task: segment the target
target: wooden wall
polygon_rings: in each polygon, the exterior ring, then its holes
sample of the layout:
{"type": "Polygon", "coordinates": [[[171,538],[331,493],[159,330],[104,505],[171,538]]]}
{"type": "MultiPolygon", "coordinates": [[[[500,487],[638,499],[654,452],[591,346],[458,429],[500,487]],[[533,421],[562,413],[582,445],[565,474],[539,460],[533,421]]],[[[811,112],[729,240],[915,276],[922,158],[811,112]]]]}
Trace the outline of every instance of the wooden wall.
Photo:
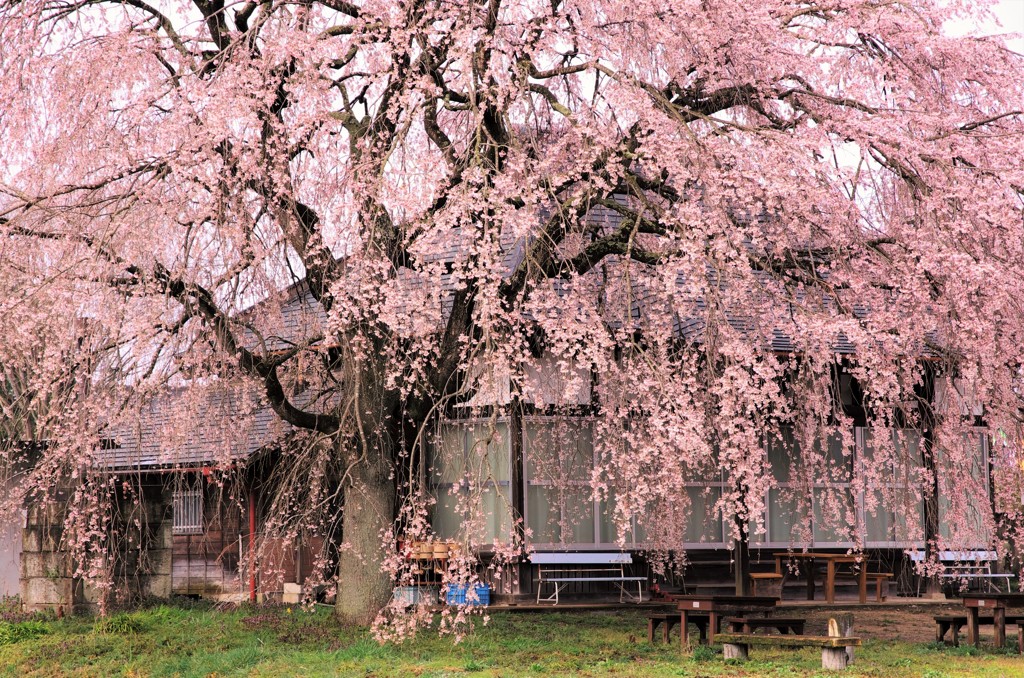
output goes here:
{"type": "MultiPolygon", "coordinates": [[[[236,599],[247,599],[249,595],[249,573],[239,567],[249,548],[249,534],[248,503],[241,505],[216,486],[207,486],[204,497],[204,530],[202,534],[174,534],[173,540],[172,582],[174,595],[182,595],[236,599]]],[[[303,583],[311,572],[314,555],[322,546],[322,539],[303,546],[301,556],[293,542],[281,539],[268,541],[259,555],[256,570],[257,593],[279,599],[285,582],[303,583]]],[[[257,515],[257,535],[261,521],[257,515]]]]}
{"type": "Polygon", "coordinates": [[[240,550],[248,549],[248,523],[243,511],[237,504],[222,494],[220,487],[207,487],[204,499],[204,514],[205,526],[203,534],[174,534],[173,539],[172,588],[174,595],[198,595],[206,597],[237,596],[247,592],[247,585],[239,571],[240,550]]]}

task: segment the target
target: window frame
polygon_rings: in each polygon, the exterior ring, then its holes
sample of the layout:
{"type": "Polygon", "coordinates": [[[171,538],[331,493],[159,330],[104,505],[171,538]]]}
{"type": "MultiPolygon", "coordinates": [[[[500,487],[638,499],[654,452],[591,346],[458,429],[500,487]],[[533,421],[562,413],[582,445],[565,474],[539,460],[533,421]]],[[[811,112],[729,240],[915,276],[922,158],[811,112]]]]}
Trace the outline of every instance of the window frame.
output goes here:
{"type": "MultiPolygon", "coordinates": [[[[866,484],[863,492],[858,496],[858,525],[865,548],[886,549],[908,549],[925,547],[924,534],[925,529],[924,518],[924,503],[926,499],[923,492],[919,510],[919,516],[922,539],[917,541],[896,539],[872,540],[868,538],[868,515],[865,496],[868,492],[873,492],[887,489],[896,490],[912,491],[913,487],[905,475],[897,474],[894,467],[892,481],[879,484],[866,484]],[[903,480],[894,480],[902,476],[903,480]]],[[[867,457],[868,441],[868,434],[873,432],[873,428],[860,426],[855,429],[857,437],[857,469],[859,473],[867,457]]],[[[898,432],[915,432],[918,436],[919,469],[924,469],[924,438],[916,429],[888,427],[884,429],[894,439],[898,432]]],[[[896,523],[895,513],[890,507],[882,507],[886,509],[888,522],[896,523]]],[[[877,520],[880,512],[876,512],[874,519],[877,520]]]]}
{"type": "MultiPolygon", "coordinates": [[[[983,426],[975,426],[969,428],[969,433],[964,435],[977,439],[979,450],[976,459],[980,464],[979,472],[983,477],[985,495],[983,499],[984,503],[990,505],[992,497],[992,462],[990,432],[988,428],[983,426]]],[[[936,520],[938,527],[937,537],[941,539],[949,539],[948,527],[944,519],[944,512],[949,509],[943,504],[944,497],[940,489],[936,504],[936,520]]],[[[979,539],[977,543],[978,548],[988,548],[991,540],[991,535],[979,539]]],[[[935,461],[938,468],[942,451],[936,448],[935,461]]]]}
{"type": "MultiPolygon", "coordinates": [[[[522,476],[523,488],[523,524],[529,528],[531,522],[530,509],[530,487],[557,487],[558,483],[545,478],[530,479],[530,445],[528,441],[527,426],[540,424],[560,422],[570,418],[576,425],[591,426],[591,462],[589,467],[591,472],[598,460],[595,446],[593,444],[593,425],[596,421],[596,417],[580,416],[550,416],[530,414],[521,416],[523,450],[522,476]]],[[[591,505],[591,521],[594,538],[592,542],[579,542],[562,540],[555,542],[541,541],[531,537],[526,540],[530,546],[543,549],[561,549],[570,548],[576,550],[599,549],[604,548],[601,538],[601,517],[598,510],[603,502],[595,501],[592,496],[592,488],[589,480],[570,480],[565,482],[566,486],[585,488],[590,491],[590,500],[583,500],[591,505]]],[[[562,512],[563,507],[560,502],[557,507],[559,512],[559,535],[566,519],[562,512]]]]}
{"type": "MultiPolygon", "coordinates": [[[[817,522],[816,515],[818,503],[817,495],[820,490],[833,489],[845,490],[852,495],[854,513],[860,530],[863,507],[862,497],[853,491],[853,478],[857,465],[861,448],[858,428],[855,427],[855,441],[853,457],[849,461],[849,471],[847,480],[832,482],[813,482],[810,487],[812,493],[809,519],[811,523],[811,537],[810,541],[783,540],[777,539],[773,533],[771,521],[775,506],[771,500],[771,490],[789,491],[806,489],[805,485],[798,481],[793,481],[791,475],[784,481],[776,480],[774,486],[765,492],[763,499],[765,508],[764,515],[765,534],[759,539],[750,538],[750,548],[767,549],[810,548],[853,548],[856,544],[851,540],[839,541],[829,541],[814,538],[817,522]]],[[[774,473],[770,459],[770,443],[766,436],[763,442],[763,447],[770,472],[774,473]]],[[[787,460],[791,465],[792,457],[787,453],[787,460]]],[[[830,452],[826,450],[826,456],[830,456],[830,452]]]]}
{"type": "MultiPolygon", "coordinates": [[[[502,488],[512,510],[514,507],[514,498],[512,494],[513,463],[512,446],[512,422],[510,417],[504,416],[479,416],[475,417],[443,419],[438,422],[436,438],[429,447],[430,451],[428,468],[426,474],[428,491],[435,500],[434,512],[440,507],[442,496],[438,491],[444,488],[446,497],[457,497],[468,492],[464,478],[465,472],[458,482],[437,482],[435,463],[442,430],[447,427],[455,427],[461,429],[462,455],[462,469],[468,469],[470,452],[469,431],[480,425],[499,427],[503,425],[506,429],[502,443],[505,448],[505,462],[508,480],[495,480],[491,478],[484,480],[481,486],[481,491],[494,490],[500,497],[502,488]],[[457,487],[457,491],[452,490],[457,487]]],[[[513,520],[511,510],[507,512],[508,518],[504,525],[504,530],[499,529],[492,539],[499,541],[507,540],[511,534],[513,520]]],[[[462,527],[465,522],[465,512],[454,511],[462,527]]],[[[436,532],[436,513],[432,512],[430,518],[436,532]]],[[[451,538],[452,534],[444,537],[451,538]]]]}
{"type": "MultiPolygon", "coordinates": [[[[494,536],[499,540],[510,534],[513,524],[516,499],[512,489],[516,477],[514,440],[518,434],[521,444],[522,521],[524,526],[530,526],[530,493],[532,487],[551,487],[561,484],[538,476],[535,480],[530,475],[530,444],[527,431],[528,426],[565,421],[566,415],[529,414],[518,417],[506,415],[443,419],[439,422],[438,435],[444,427],[457,427],[463,431],[461,437],[463,468],[468,468],[471,431],[476,426],[493,424],[504,428],[502,463],[506,465],[508,480],[486,479],[485,484],[495,490],[509,505],[504,526],[494,536]]],[[[922,548],[924,541],[886,540],[868,540],[868,513],[866,507],[866,493],[886,489],[914,491],[909,475],[894,474],[893,482],[874,483],[869,486],[857,480],[867,454],[868,432],[884,430],[854,426],[854,450],[846,480],[841,482],[814,482],[810,488],[815,492],[829,488],[848,492],[853,502],[858,534],[865,548],[922,548]]],[[[812,537],[809,543],[778,539],[772,529],[773,510],[784,510],[785,506],[772,504],[769,489],[764,496],[764,521],[766,533],[759,538],[751,537],[750,546],[757,549],[808,548],[853,548],[856,542],[850,540],[836,541],[814,538],[815,512],[818,499],[814,497],[811,505],[812,537]]],[[[587,551],[619,548],[618,542],[602,540],[602,525],[607,502],[591,497],[584,502],[591,506],[594,538],[592,542],[560,541],[541,541],[534,537],[525,540],[531,548],[587,551]]],[[[990,444],[985,427],[973,427],[971,435],[978,440],[985,487],[991,493],[990,444]]],[[[722,541],[684,542],[686,550],[715,550],[729,547],[729,527],[719,515],[722,541]]],[[[431,467],[427,472],[427,485],[432,495],[440,500],[442,488],[454,498],[453,488],[464,483],[437,482],[436,471],[431,467]]],[[[713,488],[725,493],[728,483],[720,471],[717,479],[685,481],[683,487],[700,489],[713,488]]],[[[800,490],[803,484],[788,477],[786,481],[776,481],[773,489],[800,490]]],[[[574,424],[593,427],[598,417],[586,415],[569,415],[574,424]]],[[[591,470],[599,461],[597,448],[591,434],[591,470]]],[[[567,480],[566,485],[590,489],[590,480],[567,480]]],[[[642,540],[625,542],[624,549],[644,549],[646,543],[642,540]]],[[[557,502],[559,528],[565,524],[562,502],[557,502]]],[[[895,513],[886,508],[890,530],[895,513]]],[[[770,455],[767,436],[763,442],[766,458],[770,455]]],[[[913,431],[886,427],[886,431],[895,436],[898,430],[913,431]]],[[[923,468],[923,441],[918,441],[923,468]]],[[[922,535],[924,527],[923,506],[920,515],[922,535]]],[[[435,451],[428,457],[433,468],[435,451]]],[[[633,536],[638,532],[634,518],[633,536]]]]}
{"type": "Polygon", "coordinates": [[[202,488],[193,488],[189,489],[176,489],[172,491],[172,535],[200,535],[205,534],[205,503],[204,492],[202,488]]]}

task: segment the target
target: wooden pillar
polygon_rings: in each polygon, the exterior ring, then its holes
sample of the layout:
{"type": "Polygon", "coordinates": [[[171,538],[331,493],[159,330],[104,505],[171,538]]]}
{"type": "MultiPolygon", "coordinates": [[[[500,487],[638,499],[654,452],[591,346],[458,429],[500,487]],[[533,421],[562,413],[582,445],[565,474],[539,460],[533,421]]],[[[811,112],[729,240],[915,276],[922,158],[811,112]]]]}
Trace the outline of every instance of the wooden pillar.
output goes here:
{"type": "MultiPolygon", "coordinates": [[[[832,636],[834,629],[836,635],[843,637],[850,637],[854,636],[854,615],[851,613],[836,613],[829,621],[829,635],[832,636]],[[832,622],[836,622],[833,630],[832,622]]],[[[849,663],[854,661],[854,646],[849,646],[845,648],[849,663]]]]}
{"type": "Polygon", "coordinates": [[[735,581],[735,593],[739,596],[744,596],[751,595],[750,588],[750,562],[748,536],[744,533],[743,537],[734,541],[735,581]]]}
{"type": "MultiPolygon", "coordinates": [[[[822,668],[829,670],[844,670],[853,659],[853,647],[841,647],[823,647],[822,652],[822,668]]],[[[846,613],[837,615],[828,620],[828,637],[852,637],[853,625],[853,614],[846,613]]]]}
{"type": "Polygon", "coordinates": [[[847,668],[848,662],[848,657],[845,647],[839,647],[835,648],[825,647],[822,650],[822,668],[828,670],[843,670],[847,668]]]}
{"type": "MultiPolygon", "coordinates": [[[[738,514],[734,519],[740,538],[734,540],[734,551],[735,593],[738,597],[751,595],[749,544],[749,532],[747,523],[738,514]]],[[[745,504],[745,490],[741,487],[742,498],[745,504]]]]}
{"type": "MultiPolygon", "coordinates": [[[[509,427],[512,462],[511,475],[511,496],[514,512],[514,516],[525,520],[526,495],[524,465],[524,444],[522,403],[518,396],[513,396],[510,407],[509,427]]],[[[511,593],[516,594],[524,592],[525,584],[531,581],[531,566],[522,559],[520,563],[515,566],[517,570],[513,579],[511,593]]]]}
{"type": "MultiPolygon", "coordinates": [[[[939,498],[934,428],[936,421],[934,409],[936,373],[935,367],[928,362],[923,369],[923,382],[918,390],[922,410],[921,415],[921,435],[922,463],[932,478],[931,486],[924,502],[924,534],[926,549],[926,556],[930,558],[935,552],[937,539],[939,535],[939,518],[938,514],[939,498]]],[[[930,576],[926,583],[926,595],[936,595],[940,593],[938,581],[930,576]]]]}

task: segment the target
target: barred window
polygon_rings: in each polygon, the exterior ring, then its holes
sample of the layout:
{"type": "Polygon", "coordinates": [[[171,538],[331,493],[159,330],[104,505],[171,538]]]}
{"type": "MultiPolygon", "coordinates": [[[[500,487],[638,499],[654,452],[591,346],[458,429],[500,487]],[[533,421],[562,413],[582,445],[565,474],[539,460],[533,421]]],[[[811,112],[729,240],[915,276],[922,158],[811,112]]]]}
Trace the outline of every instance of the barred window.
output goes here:
{"type": "Polygon", "coordinates": [[[203,534],[203,494],[201,490],[176,490],[173,494],[173,534],[203,534]]]}

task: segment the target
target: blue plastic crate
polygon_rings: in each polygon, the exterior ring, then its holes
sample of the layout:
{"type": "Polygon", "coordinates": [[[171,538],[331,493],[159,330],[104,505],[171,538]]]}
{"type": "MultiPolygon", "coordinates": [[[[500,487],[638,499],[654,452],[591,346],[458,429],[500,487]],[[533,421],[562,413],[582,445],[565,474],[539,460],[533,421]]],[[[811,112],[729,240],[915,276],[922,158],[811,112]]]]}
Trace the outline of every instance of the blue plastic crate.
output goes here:
{"type": "Polygon", "coordinates": [[[475,585],[476,600],[467,600],[467,596],[468,586],[463,584],[457,585],[453,584],[448,586],[446,597],[446,601],[448,605],[463,605],[488,606],[490,602],[490,585],[475,585]]]}

